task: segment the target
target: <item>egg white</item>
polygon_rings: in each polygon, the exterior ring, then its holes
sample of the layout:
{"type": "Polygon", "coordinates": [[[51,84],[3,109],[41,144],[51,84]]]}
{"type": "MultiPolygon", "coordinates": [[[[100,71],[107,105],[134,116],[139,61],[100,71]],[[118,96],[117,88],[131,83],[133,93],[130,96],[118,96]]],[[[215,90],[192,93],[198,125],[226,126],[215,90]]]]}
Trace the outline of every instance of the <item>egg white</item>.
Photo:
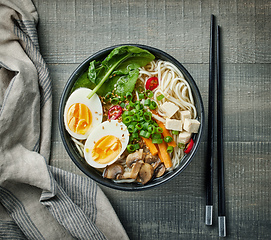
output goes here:
{"type": "Polygon", "coordinates": [[[64,111],[64,121],[65,127],[69,134],[73,137],[80,140],[86,139],[94,128],[102,122],[103,114],[102,105],[100,100],[97,94],[94,94],[92,98],[90,99],[86,97],[91,93],[92,90],[87,88],[80,88],[76,90],[69,96],[69,97],[66,103],[64,111]],[[85,134],[79,134],[72,131],[71,130],[68,126],[67,119],[67,113],[71,105],[75,104],[76,103],[80,103],[84,104],[88,107],[91,112],[92,116],[92,122],[88,130],[85,134]]]}
{"type": "Polygon", "coordinates": [[[106,121],[95,127],[87,139],[85,143],[84,152],[84,156],[88,164],[96,168],[103,168],[114,163],[125,150],[128,144],[129,140],[129,133],[126,126],[121,122],[119,122],[116,120],[112,120],[110,121],[106,121]],[[92,150],[96,142],[103,137],[108,135],[112,135],[120,139],[122,147],[120,152],[116,158],[110,162],[105,164],[100,164],[95,161],[92,157],[92,150]]]}

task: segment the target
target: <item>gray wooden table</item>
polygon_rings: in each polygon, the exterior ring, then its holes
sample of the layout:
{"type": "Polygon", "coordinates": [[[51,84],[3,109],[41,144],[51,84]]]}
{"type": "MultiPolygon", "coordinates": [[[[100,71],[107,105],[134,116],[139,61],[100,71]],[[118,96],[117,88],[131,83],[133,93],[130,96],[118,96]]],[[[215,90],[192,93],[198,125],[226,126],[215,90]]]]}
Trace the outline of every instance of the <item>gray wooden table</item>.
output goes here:
{"type": "MultiPolygon", "coordinates": [[[[53,84],[53,120],[51,165],[82,175],[79,169],[75,166],[66,153],[60,138],[57,121],[59,100],[63,87],[69,76],[80,62],[97,51],[109,46],[122,43],[136,43],[149,45],[164,50],[179,60],[193,76],[201,92],[207,117],[209,38],[209,23],[211,14],[217,15],[217,23],[221,25],[222,32],[224,120],[226,202],[228,239],[271,239],[271,165],[270,161],[271,141],[271,109],[270,105],[271,75],[271,32],[271,0],[250,0],[246,1],[228,0],[224,1],[210,0],[155,1],[151,0],[140,1],[136,0],[106,0],[100,1],[78,0],[33,0],[40,15],[39,30],[40,51],[48,64],[53,84]]],[[[215,178],[214,194],[214,226],[205,226],[204,220],[205,216],[205,164],[207,137],[207,120],[205,133],[198,152],[188,168],[172,181],[151,190],[140,192],[125,192],[111,189],[101,186],[114,208],[131,239],[218,239],[217,218],[217,187],[215,178]]]]}

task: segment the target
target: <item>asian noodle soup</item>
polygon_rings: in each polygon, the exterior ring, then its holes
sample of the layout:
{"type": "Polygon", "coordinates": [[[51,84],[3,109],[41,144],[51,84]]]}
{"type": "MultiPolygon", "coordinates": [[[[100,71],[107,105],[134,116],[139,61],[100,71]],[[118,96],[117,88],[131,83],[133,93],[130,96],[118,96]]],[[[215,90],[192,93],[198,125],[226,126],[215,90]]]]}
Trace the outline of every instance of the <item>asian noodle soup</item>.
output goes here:
{"type": "MultiPolygon", "coordinates": [[[[142,63],[133,64],[124,71],[122,65],[110,74],[108,74],[107,85],[100,90],[87,96],[88,100],[94,101],[93,97],[97,96],[94,104],[84,104],[90,108],[94,106],[102,106],[94,109],[86,109],[97,123],[86,137],[77,137],[71,134],[74,142],[81,156],[86,160],[88,164],[97,169],[107,178],[117,182],[137,182],[141,184],[146,184],[154,178],[158,178],[179,166],[185,154],[190,152],[194,144],[193,137],[198,131],[200,123],[197,119],[197,113],[191,88],[180,70],[170,62],[157,59],[147,53],[149,60],[142,63]],[[106,86],[115,86],[109,91],[106,86]],[[125,85],[130,91],[125,90],[125,85]],[[137,68],[133,67],[142,64],[137,68]]],[[[96,73],[100,74],[102,65],[90,63],[91,69],[96,68],[96,73]]],[[[76,116],[86,116],[79,112],[76,116]]],[[[74,104],[81,101],[72,100],[74,104]]],[[[103,75],[98,77],[103,80],[103,75]]],[[[128,50],[134,51],[134,47],[128,50]]]]}

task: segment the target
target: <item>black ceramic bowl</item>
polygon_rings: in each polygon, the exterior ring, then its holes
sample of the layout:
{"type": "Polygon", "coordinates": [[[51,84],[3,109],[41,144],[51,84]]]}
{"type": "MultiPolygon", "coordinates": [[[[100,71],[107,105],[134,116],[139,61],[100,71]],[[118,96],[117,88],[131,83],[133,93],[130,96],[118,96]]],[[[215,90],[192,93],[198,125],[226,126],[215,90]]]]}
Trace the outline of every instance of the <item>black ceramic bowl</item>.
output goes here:
{"type": "Polygon", "coordinates": [[[82,172],[97,182],[111,188],[122,190],[127,190],[131,191],[149,189],[162,184],[172,179],[182,172],[189,164],[193,158],[199,146],[202,134],[204,122],[204,110],[201,95],[195,82],[191,76],[181,63],[180,63],[174,58],[168,54],[158,49],[144,45],[130,44],[128,45],[133,45],[149,51],[157,58],[171,62],[179,68],[190,85],[192,90],[196,108],[198,113],[198,119],[201,124],[198,133],[193,138],[195,143],[192,151],[183,158],[179,166],[171,172],[168,172],[161,177],[152,180],[148,183],[144,185],[137,183],[116,183],[111,180],[103,178],[100,172],[88,165],[86,161],[79,154],[68,132],[65,130],[63,113],[64,113],[65,104],[70,94],[73,85],[80,75],[87,71],[90,62],[94,60],[103,60],[112,50],[120,45],[107,48],[96,53],[88,58],[77,67],[68,80],[65,86],[60,100],[59,113],[59,127],[61,136],[66,150],[72,160],[82,172]]]}

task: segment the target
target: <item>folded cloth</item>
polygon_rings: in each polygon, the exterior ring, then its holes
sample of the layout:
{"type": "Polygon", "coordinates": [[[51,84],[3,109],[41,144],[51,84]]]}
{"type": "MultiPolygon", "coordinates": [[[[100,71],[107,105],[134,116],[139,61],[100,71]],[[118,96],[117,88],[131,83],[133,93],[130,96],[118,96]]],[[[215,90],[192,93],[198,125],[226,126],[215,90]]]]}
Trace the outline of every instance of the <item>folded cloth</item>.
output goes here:
{"type": "Polygon", "coordinates": [[[127,235],[117,216],[108,200],[98,186],[91,179],[75,175],[53,167],[49,165],[50,144],[52,109],[51,83],[48,71],[39,51],[36,27],[38,19],[38,14],[31,0],[0,0],[0,239],[128,239],[127,235]]]}

